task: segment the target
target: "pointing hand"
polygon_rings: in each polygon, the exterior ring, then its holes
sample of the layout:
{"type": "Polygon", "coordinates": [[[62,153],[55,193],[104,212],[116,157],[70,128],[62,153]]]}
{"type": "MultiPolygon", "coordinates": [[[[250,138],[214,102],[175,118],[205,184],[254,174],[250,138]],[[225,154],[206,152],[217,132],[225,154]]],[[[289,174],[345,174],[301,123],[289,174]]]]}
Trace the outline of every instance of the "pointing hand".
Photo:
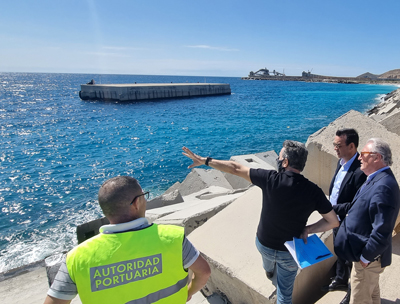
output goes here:
{"type": "Polygon", "coordinates": [[[190,150],[186,147],[184,147],[181,149],[185,152],[182,152],[182,154],[189,158],[193,160],[193,164],[189,166],[188,165],[188,169],[195,167],[200,166],[205,164],[206,158],[200,156],[195,154],[190,150]]]}

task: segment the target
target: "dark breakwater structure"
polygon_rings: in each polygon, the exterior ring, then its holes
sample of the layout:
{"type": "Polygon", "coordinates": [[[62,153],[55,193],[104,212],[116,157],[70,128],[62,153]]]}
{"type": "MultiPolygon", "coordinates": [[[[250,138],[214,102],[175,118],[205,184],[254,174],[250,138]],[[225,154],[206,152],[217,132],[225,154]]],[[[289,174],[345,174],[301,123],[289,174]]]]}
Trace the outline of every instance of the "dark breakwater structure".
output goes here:
{"type": "Polygon", "coordinates": [[[288,76],[283,73],[280,73],[274,70],[272,72],[266,68],[259,70],[255,72],[251,71],[247,77],[243,77],[240,79],[247,80],[269,80],[292,81],[315,82],[337,83],[360,84],[358,83],[371,84],[388,84],[399,83],[400,79],[397,75],[394,77],[389,75],[388,78],[381,77],[387,73],[380,75],[376,75],[369,73],[365,73],[359,76],[355,77],[342,77],[328,76],[313,74],[309,71],[307,72],[303,71],[301,76],[288,76]]]}
{"type": "Polygon", "coordinates": [[[118,101],[131,101],[155,99],[174,98],[183,98],[201,96],[222,95],[231,94],[231,89],[229,84],[201,83],[181,83],[139,84],[95,84],[93,80],[90,83],[82,85],[79,95],[82,100],[118,101]]]}

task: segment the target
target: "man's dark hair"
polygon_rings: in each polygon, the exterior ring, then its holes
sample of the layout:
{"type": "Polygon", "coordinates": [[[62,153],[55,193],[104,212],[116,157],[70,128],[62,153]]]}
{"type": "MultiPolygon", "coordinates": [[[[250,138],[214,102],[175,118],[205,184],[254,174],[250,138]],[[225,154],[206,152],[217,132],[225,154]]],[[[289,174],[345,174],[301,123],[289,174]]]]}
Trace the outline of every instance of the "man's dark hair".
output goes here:
{"type": "Polygon", "coordinates": [[[289,140],[285,140],[283,144],[283,148],[285,148],[283,155],[283,157],[287,159],[289,163],[289,166],[302,172],[304,168],[307,160],[308,152],[304,144],[300,142],[289,140]]]}
{"type": "Polygon", "coordinates": [[[355,147],[358,148],[359,142],[359,136],[356,130],[354,129],[342,129],[336,131],[336,136],[346,136],[346,140],[345,141],[346,145],[349,145],[350,143],[354,143],[355,147]]]}
{"type": "Polygon", "coordinates": [[[131,203],[134,197],[141,194],[142,190],[138,182],[135,178],[127,176],[118,176],[108,180],[104,182],[99,190],[98,195],[98,200],[101,208],[103,212],[106,217],[116,217],[123,216],[126,211],[127,206],[131,203]]]}

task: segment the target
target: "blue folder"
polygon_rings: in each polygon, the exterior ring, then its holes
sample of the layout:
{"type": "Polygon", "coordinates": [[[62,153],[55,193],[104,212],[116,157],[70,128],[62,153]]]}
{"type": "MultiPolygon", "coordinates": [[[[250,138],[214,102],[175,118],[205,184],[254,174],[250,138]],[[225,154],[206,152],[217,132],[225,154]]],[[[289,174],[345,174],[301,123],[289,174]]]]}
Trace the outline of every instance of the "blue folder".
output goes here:
{"type": "Polygon", "coordinates": [[[307,243],[306,245],[302,239],[294,238],[293,237],[293,241],[286,242],[285,245],[289,250],[293,257],[296,261],[300,268],[304,268],[320,262],[333,256],[333,255],[326,246],[317,235],[313,234],[307,238],[307,243]]]}

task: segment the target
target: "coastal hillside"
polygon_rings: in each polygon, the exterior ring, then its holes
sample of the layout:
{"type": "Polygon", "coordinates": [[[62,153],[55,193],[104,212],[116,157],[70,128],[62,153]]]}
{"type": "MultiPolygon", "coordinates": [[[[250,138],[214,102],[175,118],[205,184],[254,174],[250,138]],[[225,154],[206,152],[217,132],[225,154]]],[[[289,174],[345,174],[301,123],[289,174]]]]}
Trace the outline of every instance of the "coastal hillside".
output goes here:
{"type": "Polygon", "coordinates": [[[379,78],[382,79],[390,79],[388,78],[396,79],[400,79],[400,69],[396,69],[389,71],[380,75],[379,78]]]}
{"type": "Polygon", "coordinates": [[[376,75],[368,72],[363,74],[362,74],[356,77],[359,78],[364,78],[375,79],[379,79],[377,78],[381,75],[376,75]]]}
{"type": "Polygon", "coordinates": [[[379,75],[374,74],[367,72],[358,76],[357,77],[357,78],[361,78],[378,79],[400,79],[400,69],[394,69],[379,75]]]}

